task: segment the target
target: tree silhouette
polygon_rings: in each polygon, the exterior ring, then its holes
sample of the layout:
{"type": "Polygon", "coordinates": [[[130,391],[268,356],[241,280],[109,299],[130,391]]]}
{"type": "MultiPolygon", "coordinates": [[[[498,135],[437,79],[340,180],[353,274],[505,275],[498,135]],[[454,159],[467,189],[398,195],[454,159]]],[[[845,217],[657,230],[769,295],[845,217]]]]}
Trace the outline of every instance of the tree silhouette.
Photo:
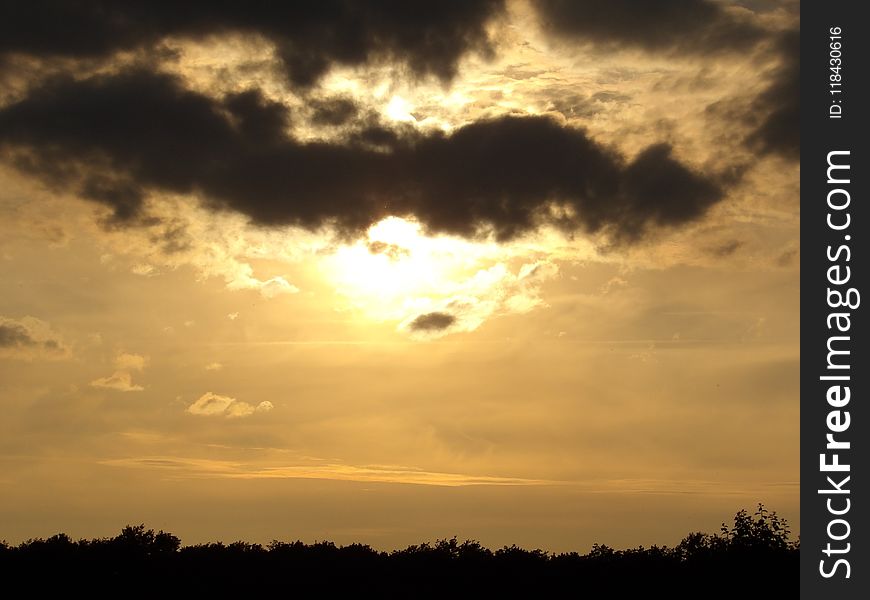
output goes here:
{"type": "Polygon", "coordinates": [[[389,552],[377,551],[364,544],[339,546],[327,540],[313,543],[273,541],[266,546],[240,541],[225,544],[218,542],[182,547],[178,536],[146,528],[144,524],[125,526],[115,538],[76,541],[61,533],[46,539],[32,539],[15,546],[0,541],[0,574],[7,586],[26,585],[33,595],[84,589],[98,595],[134,595],[249,596],[259,592],[286,591],[297,596],[360,593],[381,597],[542,597],[574,592],[578,595],[621,597],[655,594],[673,598],[777,598],[798,593],[799,540],[790,541],[787,521],[760,504],[753,514],[741,509],[717,534],[691,533],[675,546],[640,547],[620,550],[596,542],[586,555],[575,552],[555,554],[511,545],[492,551],[476,541],[448,538],[389,552]]]}
{"type": "Polygon", "coordinates": [[[739,511],[734,518],[734,525],[729,529],[727,525],[723,523],[721,529],[722,535],[731,547],[746,550],[787,550],[790,546],[789,536],[790,532],[786,520],[777,516],[776,512],[769,511],[759,502],[754,518],[744,509],[739,511]]]}

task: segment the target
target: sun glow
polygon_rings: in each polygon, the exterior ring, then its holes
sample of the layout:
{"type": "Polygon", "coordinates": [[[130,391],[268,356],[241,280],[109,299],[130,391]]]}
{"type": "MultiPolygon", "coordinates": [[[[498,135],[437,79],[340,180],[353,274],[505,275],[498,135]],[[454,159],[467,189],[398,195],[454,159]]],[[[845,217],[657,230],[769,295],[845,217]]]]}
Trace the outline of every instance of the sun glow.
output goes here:
{"type": "Polygon", "coordinates": [[[454,237],[426,235],[418,222],[395,217],[388,217],[369,228],[365,239],[338,249],[328,260],[327,272],[351,307],[376,320],[394,320],[400,322],[400,329],[407,329],[410,320],[427,313],[439,312],[448,314],[456,320],[452,330],[473,330],[489,316],[498,312],[522,312],[538,305],[537,286],[541,278],[555,273],[555,265],[534,262],[517,264],[515,270],[509,267],[510,263],[529,258],[512,249],[489,242],[473,242],[454,237]]]}
{"type": "Polygon", "coordinates": [[[384,318],[395,318],[419,302],[420,297],[443,294],[445,290],[455,288],[457,280],[467,277],[466,268],[478,263],[492,249],[478,248],[473,244],[449,237],[430,237],[423,234],[419,223],[395,217],[389,217],[370,227],[365,239],[337,251],[332,259],[332,271],[340,290],[377,313],[383,311],[384,318]]]}
{"type": "Polygon", "coordinates": [[[409,102],[400,96],[394,95],[388,104],[385,110],[385,114],[390,118],[397,121],[402,121],[413,122],[417,119],[410,113],[413,109],[413,105],[409,102]]]}

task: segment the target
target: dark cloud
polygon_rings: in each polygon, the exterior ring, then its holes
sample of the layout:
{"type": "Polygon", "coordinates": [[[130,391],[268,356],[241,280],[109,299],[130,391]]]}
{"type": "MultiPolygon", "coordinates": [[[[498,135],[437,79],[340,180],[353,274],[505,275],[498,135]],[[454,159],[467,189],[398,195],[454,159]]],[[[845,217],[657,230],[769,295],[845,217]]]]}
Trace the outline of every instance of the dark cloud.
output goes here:
{"type": "Polygon", "coordinates": [[[787,267],[792,265],[795,261],[798,256],[798,251],[795,249],[791,249],[784,252],[777,257],[776,261],[777,266],[782,267],[787,267]]]}
{"type": "Polygon", "coordinates": [[[775,67],[761,71],[760,77],[764,84],[760,93],[753,97],[742,94],[734,97],[717,100],[706,107],[707,117],[725,126],[725,132],[720,138],[720,142],[741,144],[758,155],[772,154],[794,161],[800,160],[800,33],[798,29],[778,33],[760,50],[775,60],[775,67]],[[743,125],[735,128],[734,124],[743,125]]]}
{"type": "Polygon", "coordinates": [[[160,247],[165,254],[173,254],[185,251],[191,248],[193,240],[184,223],[178,222],[165,222],[160,230],[152,234],[150,238],[151,242],[160,247]]]}
{"type": "Polygon", "coordinates": [[[60,356],[68,350],[59,339],[55,339],[47,324],[37,319],[28,317],[18,320],[0,316],[0,350],[4,356],[60,356]]]}
{"type": "Polygon", "coordinates": [[[338,126],[343,125],[351,121],[357,117],[359,112],[358,106],[352,99],[340,97],[317,100],[312,100],[309,104],[312,110],[312,116],[311,120],[315,125],[328,126],[338,126]]]}
{"type": "Polygon", "coordinates": [[[411,331],[422,332],[427,332],[440,331],[448,328],[456,322],[456,317],[448,313],[438,312],[432,312],[423,314],[418,316],[409,323],[408,327],[411,331]]]}
{"type": "Polygon", "coordinates": [[[422,133],[365,123],[366,130],[343,143],[301,142],[287,135],[288,110],[252,91],[216,99],[185,89],[178,79],[141,70],[83,80],[57,79],[31,92],[27,99],[0,109],[0,156],[22,171],[111,207],[117,224],[144,220],[143,200],[149,193],[162,191],[200,196],[211,208],[237,210],[263,225],[298,225],[312,229],[327,224],[355,233],[387,215],[416,216],[429,230],[473,237],[484,227],[504,241],[547,222],[571,230],[602,231],[624,241],[636,240],[651,227],[678,225],[700,217],[724,195],[719,184],[673,159],[669,145],[652,145],[630,161],[590,139],[582,130],[562,126],[546,117],[505,117],[473,123],[450,133],[422,133]]]}
{"type": "Polygon", "coordinates": [[[736,253],[744,244],[741,240],[729,240],[716,245],[712,246],[707,249],[710,254],[719,258],[726,258],[736,253]]]}
{"type": "Polygon", "coordinates": [[[762,153],[773,153],[794,160],[799,160],[800,156],[800,31],[789,31],[780,36],[775,47],[781,58],[781,63],[770,76],[771,83],[754,101],[751,108],[754,115],[761,115],[761,122],[748,138],[748,143],[762,153]]]}
{"type": "Polygon", "coordinates": [[[298,85],[311,85],[334,64],[354,66],[373,60],[390,60],[403,63],[419,75],[434,75],[443,79],[451,78],[461,57],[470,50],[488,54],[492,50],[486,29],[488,21],[503,11],[503,0],[441,0],[422,5],[402,0],[379,0],[372,2],[358,2],[351,0],[315,0],[284,2],[226,2],[207,0],[172,2],[138,0],[119,2],[107,0],[33,0],[0,3],[0,55],[22,54],[44,58],[107,59],[118,51],[153,48],[169,36],[195,38],[232,32],[262,36],[273,42],[291,81],[298,85]]]}
{"type": "Polygon", "coordinates": [[[4,323],[0,325],[0,347],[6,348],[23,347],[36,345],[37,343],[29,334],[26,328],[20,325],[13,323],[4,323]]]}
{"type": "Polygon", "coordinates": [[[537,0],[532,3],[538,11],[545,29],[557,35],[600,44],[636,47],[649,51],[677,51],[699,54],[728,50],[738,50],[750,47],[762,39],[764,32],[753,23],[725,9],[720,3],[706,0],[658,0],[654,2],[647,0],[537,0]]]}
{"type": "Polygon", "coordinates": [[[559,126],[555,121],[541,117],[504,117],[470,124],[447,136],[434,135],[416,142],[407,157],[409,180],[400,182],[400,190],[412,213],[431,229],[450,232],[470,237],[481,224],[492,227],[499,239],[508,239],[546,223],[593,232],[606,231],[623,240],[638,239],[649,226],[676,225],[699,217],[723,195],[719,186],[672,159],[668,145],[653,145],[627,164],[621,156],[597,144],[581,130],[559,126]]]}

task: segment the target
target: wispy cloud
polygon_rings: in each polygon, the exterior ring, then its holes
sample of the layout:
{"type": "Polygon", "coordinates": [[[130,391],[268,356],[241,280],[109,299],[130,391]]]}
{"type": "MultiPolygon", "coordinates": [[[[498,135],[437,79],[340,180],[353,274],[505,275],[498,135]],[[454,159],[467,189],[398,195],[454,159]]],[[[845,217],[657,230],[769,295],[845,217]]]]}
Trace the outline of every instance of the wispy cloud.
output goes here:
{"type": "Polygon", "coordinates": [[[428,471],[412,467],[393,465],[351,465],[338,463],[322,464],[274,465],[265,466],[249,464],[239,462],[166,456],[152,456],[105,460],[101,464],[130,468],[163,469],[173,471],[177,477],[216,477],[238,479],[320,479],[365,482],[397,483],[454,487],[475,485],[510,486],[542,485],[556,483],[544,480],[428,471]]]}
{"type": "Polygon", "coordinates": [[[401,465],[355,465],[306,457],[296,457],[297,464],[261,464],[236,461],[157,455],[104,460],[99,463],[116,467],[163,470],[171,473],[171,477],[182,479],[189,478],[266,479],[320,479],[340,481],[387,483],[450,487],[475,486],[568,486],[585,494],[754,496],[768,493],[772,490],[799,487],[798,481],[757,482],[753,481],[721,481],[685,479],[627,478],[620,479],[572,480],[553,480],[433,471],[401,465]]]}

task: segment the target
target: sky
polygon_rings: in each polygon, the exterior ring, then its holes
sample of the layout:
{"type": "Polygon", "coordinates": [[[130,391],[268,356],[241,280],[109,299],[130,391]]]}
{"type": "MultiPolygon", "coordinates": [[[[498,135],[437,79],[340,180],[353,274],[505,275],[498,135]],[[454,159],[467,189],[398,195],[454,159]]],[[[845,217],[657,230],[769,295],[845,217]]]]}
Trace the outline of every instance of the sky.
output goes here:
{"type": "Polygon", "coordinates": [[[765,503],[799,532],[799,3],[790,1],[478,0],[430,3],[328,1],[282,5],[119,3],[4,2],[0,15],[0,535],[11,543],[64,531],[74,537],[110,536],[134,522],[173,532],[185,543],[211,541],[330,540],[391,549],[447,537],[560,551],[676,543],[691,531],[714,532],[738,510],[765,503]]]}

